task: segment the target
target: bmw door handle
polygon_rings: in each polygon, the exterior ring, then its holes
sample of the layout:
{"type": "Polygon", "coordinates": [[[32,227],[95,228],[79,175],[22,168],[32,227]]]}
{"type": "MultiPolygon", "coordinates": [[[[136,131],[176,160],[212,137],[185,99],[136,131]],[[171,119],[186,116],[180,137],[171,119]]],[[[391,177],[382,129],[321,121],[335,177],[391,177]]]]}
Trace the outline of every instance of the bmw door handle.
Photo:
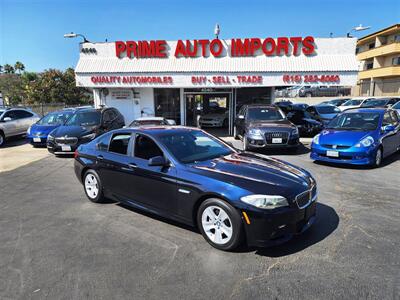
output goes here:
{"type": "Polygon", "coordinates": [[[98,155],[97,158],[98,160],[102,160],[105,158],[101,155],[98,155]]]}
{"type": "Polygon", "coordinates": [[[138,166],[134,163],[130,163],[128,164],[129,168],[134,169],[138,168],[136,167],[138,166]]]}

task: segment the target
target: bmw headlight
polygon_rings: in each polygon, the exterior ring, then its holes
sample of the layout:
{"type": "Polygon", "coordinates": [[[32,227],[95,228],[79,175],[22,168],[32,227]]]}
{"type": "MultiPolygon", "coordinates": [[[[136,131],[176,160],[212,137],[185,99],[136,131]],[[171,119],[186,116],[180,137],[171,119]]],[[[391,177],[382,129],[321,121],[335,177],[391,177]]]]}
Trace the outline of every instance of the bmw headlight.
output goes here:
{"type": "Polygon", "coordinates": [[[49,135],[48,133],[47,140],[49,141],[53,141],[54,140],[54,136],[50,133],[49,135]]]}
{"type": "Polygon", "coordinates": [[[289,205],[287,200],[285,197],[277,195],[263,195],[253,194],[255,195],[250,195],[242,197],[241,196],[241,201],[242,201],[253,206],[263,209],[274,209],[280,207],[284,207],[289,205]]]}
{"type": "Polygon", "coordinates": [[[314,136],[313,141],[313,143],[318,145],[319,143],[320,134],[316,134],[318,135],[314,136]]]}
{"type": "Polygon", "coordinates": [[[250,136],[255,137],[262,138],[261,130],[256,128],[251,128],[253,129],[249,129],[248,134],[250,136]]]}
{"type": "Polygon", "coordinates": [[[361,141],[355,145],[355,147],[367,147],[371,146],[374,142],[374,141],[373,137],[369,136],[368,136],[364,138],[361,141]]]}
{"type": "Polygon", "coordinates": [[[91,140],[95,138],[96,134],[95,136],[95,133],[90,133],[92,134],[88,134],[81,137],[81,139],[87,140],[91,140]]]}

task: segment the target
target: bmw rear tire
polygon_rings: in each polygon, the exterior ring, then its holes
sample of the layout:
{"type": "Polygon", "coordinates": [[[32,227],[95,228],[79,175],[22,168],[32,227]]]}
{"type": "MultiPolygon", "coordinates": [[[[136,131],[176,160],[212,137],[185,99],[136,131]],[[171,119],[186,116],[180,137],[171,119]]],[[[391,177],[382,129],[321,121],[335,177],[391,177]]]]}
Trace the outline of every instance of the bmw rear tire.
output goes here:
{"type": "Polygon", "coordinates": [[[89,200],[95,203],[99,203],[104,202],[105,198],[104,198],[101,180],[96,171],[90,169],[90,170],[86,171],[85,175],[83,177],[83,182],[85,193],[89,200]]]}
{"type": "Polygon", "coordinates": [[[203,236],[210,245],[220,250],[229,251],[238,247],[242,241],[243,235],[242,220],[238,211],[228,203],[218,198],[210,198],[201,203],[197,213],[198,228],[203,236]]]}

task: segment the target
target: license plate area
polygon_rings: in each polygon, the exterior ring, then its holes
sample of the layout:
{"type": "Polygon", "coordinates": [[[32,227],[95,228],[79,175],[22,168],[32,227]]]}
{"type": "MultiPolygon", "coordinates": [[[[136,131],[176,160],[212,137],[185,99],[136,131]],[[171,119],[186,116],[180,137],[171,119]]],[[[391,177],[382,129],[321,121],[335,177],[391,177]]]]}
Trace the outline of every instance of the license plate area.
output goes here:
{"type": "Polygon", "coordinates": [[[61,145],[61,150],[64,151],[70,152],[71,150],[71,146],[67,145],[61,145]]]}
{"type": "Polygon", "coordinates": [[[33,138],[33,142],[41,143],[39,142],[41,142],[41,138],[35,137],[33,138]]]}
{"type": "Polygon", "coordinates": [[[327,150],[326,155],[329,157],[334,157],[338,158],[339,156],[339,152],[337,151],[327,150]]]}
{"type": "Polygon", "coordinates": [[[281,144],[282,142],[282,138],[272,138],[272,143],[275,144],[281,144]]]}

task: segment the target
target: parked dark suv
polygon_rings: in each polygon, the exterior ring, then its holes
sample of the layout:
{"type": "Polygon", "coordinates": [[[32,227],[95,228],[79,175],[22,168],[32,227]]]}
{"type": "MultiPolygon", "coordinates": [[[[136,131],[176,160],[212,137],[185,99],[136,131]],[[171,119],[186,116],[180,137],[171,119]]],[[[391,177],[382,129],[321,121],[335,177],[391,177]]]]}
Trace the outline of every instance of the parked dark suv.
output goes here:
{"type": "Polygon", "coordinates": [[[125,125],[124,118],[120,112],[115,108],[104,108],[98,109],[90,108],[78,109],[68,120],[65,124],[55,129],[48,135],[47,142],[47,147],[48,151],[57,155],[68,154],[72,154],[79,145],[86,143],[92,140],[96,137],[108,131],[121,128],[125,125]]]}
{"type": "Polygon", "coordinates": [[[242,138],[245,151],[254,148],[287,148],[296,149],[299,145],[299,133],[298,128],[287,119],[282,111],[277,106],[263,105],[244,105],[240,110],[235,120],[234,135],[236,139],[242,138]]]}

